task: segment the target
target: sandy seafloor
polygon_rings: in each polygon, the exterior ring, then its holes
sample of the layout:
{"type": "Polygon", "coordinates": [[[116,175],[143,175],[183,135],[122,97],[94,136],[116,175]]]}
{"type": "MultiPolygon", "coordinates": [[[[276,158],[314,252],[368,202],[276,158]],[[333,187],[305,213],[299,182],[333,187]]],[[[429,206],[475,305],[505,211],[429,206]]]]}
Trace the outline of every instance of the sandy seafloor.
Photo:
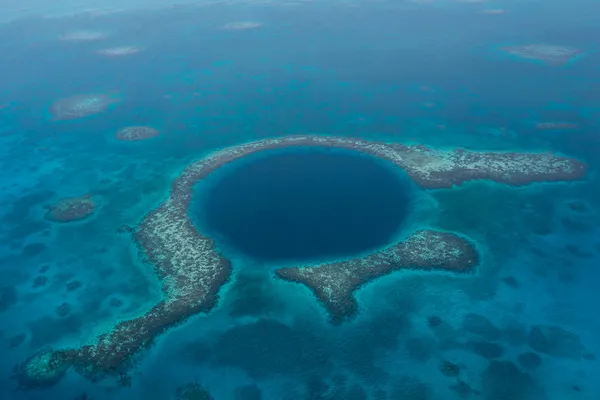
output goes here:
{"type": "MultiPolygon", "coordinates": [[[[27,18],[0,25],[1,74],[0,113],[1,206],[0,211],[0,399],[71,399],[84,393],[91,399],[169,399],[179,385],[195,381],[208,387],[215,399],[241,399],[239,387],[256,384],[265,399],[461,399],[452,387],[457,381],[439,371],[443,359],[460,366],[460,379],[476,391],[466,398],[499,399],[600,399],[600,359],[600,319],[598,313],[600,274],[600,186],[596,173],[600,151],[600,55],[596,52],[600,24],[592,18],[594,2],[509,2],[467,3],[448,2],[363,2],[268,4],[230,3],[114,13],[27,18]],[[124,224],[135,225],[167,196],[171,179],[188,164],[213,150],[260,138],[305,132],[455,148],[526,151],[554,151],[581,158],[591,165],[586,181],[568,184],[537,184],[517,189],[482,181],[443,191],[422,191],[410,225],[455,230],[477,241],[483,260],[475,276],[466,278],[429,274],[395,273],[361,289],[359,317],[341,326],[331,326],[323,309],[304,287],[274,280],[269,267],[235,255],[233,280],[223,288],[216,309],[164,334],[140,359],[129,387],[118,387],[111,381],[90,383],[72,371],[54,388],[16,393],[11,368],[40,349],[81,344],[121,319],[141,314],[160,297],[160,285],[130,237],[116,232],[124,224]],[[580,352],[558,351],[539,352],[542,364],[531,372],[518,365],[517,356],[532,350],[524,336],[536,325],[559,327],[575,334],[586,349],[580,352]],[[58,98],[82,93],[116,93],[122,101],[102,114],[71,121],[51,121],[47,107],[58,98]],[[586,54],[566,66],[551,66],[504,56],[499,46],[544,43],[580,47],[586,54]],[[61,198],[90,193],[101,202],[93,218],[74,224],[53,224],[44,218],[45,206],[61,198]],[[113,140],[117,128],[145,123],[161,130],[162,135],[149,141],[126,143],[113,140]],[[56,40],[60,33],[81,29],[106,31],[110,36],[98,41],[73,43],[56,40]],[[492,360],[476,354],[466,342],[483,340],[501,345],[504,354],[492,360]],[[94,51],[116,45],[142,46],[145,51],[126,57],[105,58],[94,51]],[[462,323],[468,312],[484,316],[501,332],[497,338],[488,324],[480,335],[462,323]],[[537,122],[577,123],[577,130],[535,130],[537,122]],[[262,23],[258,29],[231,31],[219,28],[236,20],[262,23]],[[587,213],[573,212],[566,203],[573,199],[589,204],[587,213]],[[429,316],[440,316],[443,330],[428,327],[429,316]],[[59,318],[55,309],[68,302],[71,314],[59,318]],[[25,333],[24,343],[11,347],[11,338],[25,333]],[[47,284],[34,289],[34,278],[47,276],[47,284]],[[65,289],[74,279],[83,284],[75,291],[65,289]],[[504,14],[484,14],[484,9],[507,9],[504,14]]],[[[545,345],[564,349],[564,342],[545,345]]]]}

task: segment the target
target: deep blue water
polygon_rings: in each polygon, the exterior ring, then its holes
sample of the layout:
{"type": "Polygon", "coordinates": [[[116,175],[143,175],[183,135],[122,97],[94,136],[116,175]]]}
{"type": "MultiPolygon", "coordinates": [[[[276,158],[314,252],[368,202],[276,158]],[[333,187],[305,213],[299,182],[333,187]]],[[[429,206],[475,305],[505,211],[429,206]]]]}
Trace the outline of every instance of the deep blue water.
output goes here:
{"type": "MultiPolygon", "coordinates": [[[[414,399],[551,400],[600,398],[598,287],[600,280],[600,179],[597,172],[600,149],[600,26],[597,0],[537,1],[499,0],[477,3],[442,0],[431,2],[358,0],[261,4],[240,3],[135,9],[104,15],[84,14],[49,18],[39,14],[0,25],[0,168],[0,399],[170,400],[179,386],[194,381],[208,388],[216,400],[381,400],[414,399]],[[307,288],[273,279],[273,264],[264,261],[293,242],[282,235],[256,243],[269,254],[249,258],[228,244],[233,234],[214,237],[232,259],[233,272],[214,309],[166,332],[139,358],[127,387],[110,380],[91,382],[72,370],[57,385],[34,391],[17,391],[12,368],[42,349],[80,346],[121,321],[143,314],[163,296],[154,270],[123,226],[135,226],[167,197],[173,179],[190,163],[220,149],[261,138],[310,133],[473,150],[554,151],[585,160],[591,173],[579,183],[537,184],[517,188],[481,181],[446,190],[407,191],[404,184],[397,186],[400,199],[410,193],[411,211],[403,218],[405,200],[393,211],[403,222],[399,232],[424,227],[460,232],[476,242],[483,259],[475,275],[467,277],[398,272],[364,286],[356,295],[360,310],[354,320],[334,327],[307,288]],[[69,95],[116,92],[122,101],[102,114],[71,121],[50,121],[47,109],[53,101],[69,95]],[[575,46],[586,53],[575,62],[559,67],[508,57],[498,50],[501,46],[533,43],[575,46]],[[47,207],[59,199],[89,193],[99,201],[95,217],[75,224],[53,224],[45,218],[47,207]],[[132,124],[150,124],[164,133],[154,141],[127,143],[114,141],[116,130],[132,124]],[[76,43],[57,41],[58,34],[79,29],[99,29],[110,33],[104,40],[76,43]],[[95,53],[100,48],[125,45],[143,46],[145,51],[128,57],[106,58],[95,53]],[[264,24],[258,29],[231,32],[219,28],[234,21],[256,21],[264,24]],[[579,126],[572,130],[537,130],[537,122],[570,122],[579,126]],[[506,9],[504,14],[481,14],[488,8],[506,9]]],[[[256,210],[248,199],[258,186],[240,178],[252,171],[248,160],[224,168],[197,189],[194,207],[201,207],[229,184],[238,192],[250,184],[244,196],[229,196],[245,219],[256,210]]],[[[373,247],[390,240],[398,223],[386,218],[387,235],[369,236],[373,247]]],[[[379,166],[352,158],[353,177],[379,166]]],[[[291,153],[256,159],[256,163],[289,162],[291,153]]],[[[313,243],[301,257],[322,257],[313,243]]],[[[222,216],[233,209],[220,205],[209,217],[222,216]]],[[[290,177],[277,169],[262,181],[290,177]]],[[[192,214],[202,222],[207,209],[192,214]]],[[[14,7],[35,8],[24,0],[14,7]]],[[[318,182],[302,178],[301,185],[318,182]]]]}
{"type": "Polygon", "coordinates": [[[354,256],[389,245],[410,211],[411,193],[413,189],[408,180],[391,166],[357,153],[315,148],[271,152],[250,161],[241,162],[239,167],[230,167],[210,189],[196,211],[208,232],[217,233],[227,244],[247,256],[266,262],[289,261],[312,261],[354,256]]]}

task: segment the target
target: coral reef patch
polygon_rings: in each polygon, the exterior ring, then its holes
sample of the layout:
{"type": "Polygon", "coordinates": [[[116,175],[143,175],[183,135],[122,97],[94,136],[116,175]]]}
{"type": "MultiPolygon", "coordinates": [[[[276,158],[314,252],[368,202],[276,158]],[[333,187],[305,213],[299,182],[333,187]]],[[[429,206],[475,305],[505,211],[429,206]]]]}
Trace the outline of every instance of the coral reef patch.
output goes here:
{"type": "MultiPolygon", "coordinates": [[[[36,355],[17,367],[15,377],[22,387],[34,387],[54,384],[71,367],[90,379],[99,379],[106,375],[121,376],[131,364],[133,356],[148,347],[157,336],[195,314],[211,310],[216,303],[220,289],[229,278],[232,268],[229,261],[218,251],[213,240],[199,232],[188,215],[194,185],[223,165],[250,154],[270,149],[295,146],[315,146],[351,149],[383,159],[406,171],[418,186],[427,189],[449,188],[474,179],[486,179],[511,185],[523,185],[535,182],[578,180],[586,174],[587,165],[579,160],[547,153],[474,152],[463,150],[446,151],[420,145],[410,146],[334,137],[306,136],[291,136],[247,143],[217,151],[190,165],[173,181],[168,199],[145,216],[133,234],[162,283],[162,300],[138,317],[121,321],[86,345],[80,347],[51,350],[36,355]]],[[[477,250],[468,240],[454,233],[422,230],[411,233],[404,241],[357,259],[311,267],[283,268],[276,272],[280,278],[307,284],[337,320],[354,313],[356,306],[352,294],[358,287],[378,277],[398,269],[440,270],[456,273],[471,272],[478,262],[477,250]]],[[[52,220],[67,221],[85,217],[93,210],[90,198],[81,197],[52,208],[48,213],[52,220]]],[[[89,107],[71,106],[71,101],[57,107],[58,115],[64,118],[82,116],[89,110],[99,110],[94,100],[89,107]]]]}
{"type": "Polygon", "coordinates": [[[202,386],[196,383],[189,383],[181,386],[177,388],[175,393],[174,400],[212,400],[213,398],[207,390],[202,386]]]}
{"type": "Polygon", "coordinates": [[[566,64],[584,52],[580,49],[567,46],[551,45],[547,44],[529,44],[531,45],[513,46],[508,46],[501,49],[507,53],[522,59],[542,62],[548,65],[560,66],[566,64]]]}
{"type": "Polygon", "coordinates": [[[149,139],[157,136],[161,133],[156,129],[149,126],[130,126],[128,127],[122,128],[117,131],[115,138],[120,141],[136,141],[149,139]]]}
{"type": "Polygon", "coordinates": [[[353,294],[358,288],[375,279],[400,269],[441,270],[457,273],[470,273],[478,263],[478,254],[476,248],[467,240],[454,234],[429,230],[421,230],[411,234],[407,239],[385,249],[360,258],[314,266],[283,268],[277,270],[276,275],[281,279],[306,285],[329,312],[333,323],[342,322],[353,316],[357,310],[357,304],[353,294]]]}
{"type": "Polygon", "coordinates": [[[69,222],[82,220],[88,217],[93,213],[97,206],[96,203],[90,194],[87,194],[82,196],[65,198],[49,206],[47,211],[46,218],[54,222],[69,222]]]}
{"type": "Polygon", "coordinates": [[[558,326],[536,325],[531,328],[528,338],[528,343],[531,348],[537,352],[558,358],[580,359],[585,351],[585,348],[577,335],[558,326]]]}
{"type": "Polygon", "coordinates": [[[104,48],[97,51],[97,54],[110,57],[121,57],[136,54],[144,50],[142,48],[134,46],[118,46],[116,47],[104,48]]]}
{"type": "Polygon", "coordinates": [[[82,94],[60,99],[54,102],[50,107],[50,112],[54,120],[71,120],[86,117],[106,111],[110,106],[118,101],[118,99],[111,95],[105,94],[82,94]]]}

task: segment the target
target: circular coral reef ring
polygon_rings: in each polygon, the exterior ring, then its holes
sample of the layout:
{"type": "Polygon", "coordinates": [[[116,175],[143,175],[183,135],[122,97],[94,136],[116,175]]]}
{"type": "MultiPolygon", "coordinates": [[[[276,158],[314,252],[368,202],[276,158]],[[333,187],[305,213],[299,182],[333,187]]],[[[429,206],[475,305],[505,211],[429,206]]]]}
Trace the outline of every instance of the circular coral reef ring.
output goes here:
{"type": "Polygon", "coordinates": [[[46,214],[46,218],[54,222],[63,223],[78,221],[84,220],[93,214],[97,207],[96,201],[92,197],[90,193],[82,196],[65,198],[60,200],[55,203],[48,206],[48,210],[46,214]]]}
{"type": "MultiPolygon", "coordinates": [[[[90,344],[78,348],[59,350],[53,354],[61,360],[61,365],[69,365],[89,377],[120,374],[130,365],[133,357],[149,346],[157,336],[195,314],[210,311],[216,304],[220,289],[229,278],[232,268],[231,264],[218,250],[213,240],[199,232],[189,217],[189,209],[194,185],[225,164],[260,151],[297,146],[316,146],[354,150],[386,160],[403,169],[421,187],[427,189],[445,189],[476,179],[487,179],[512,185],[524,185],[534,182],[576,180],[585,176],[587,166],[579,160],[552,154],[478,152],[461,150],[445,151],[420,145],[411,146],[323,136],[289,136],[247,143],[217,151],[190,165],[173,181],[169,197],[157,208],[146,215],[133,235],[163,284],[163,299],[144,314],[132,319],[121,321],[90,344]]],[[[422,230],[414,232],[403,241],[378,252],[352,260],[336,262],[312,267],[282,268],[275,273],[279,278],[307,285],[328,309],[334,321],[341,321],[354,314],[357,308],[352,294],[356,288],[397,269],[408,268],[430,271],[472,272],[478,263],[478,253],[471,242],[453,233],[422,230]]]]}
{"type": "Polygon", "coordinates": [[[159,136],[161,131],[149,126],[130,126],[119,129],[115,135],[115,139],[128,142],[144,140],[159,136]]]}
{"type": "Polygon", "coordinates": [[[105,111],[112,105],[120,101],[116,95],[112,94],[81,94],[60,99],[56,101],[51,105],[49,110],[53,120],[59,121],[66,120],[71,120],[85,117],[101,113],[105,111]]]}

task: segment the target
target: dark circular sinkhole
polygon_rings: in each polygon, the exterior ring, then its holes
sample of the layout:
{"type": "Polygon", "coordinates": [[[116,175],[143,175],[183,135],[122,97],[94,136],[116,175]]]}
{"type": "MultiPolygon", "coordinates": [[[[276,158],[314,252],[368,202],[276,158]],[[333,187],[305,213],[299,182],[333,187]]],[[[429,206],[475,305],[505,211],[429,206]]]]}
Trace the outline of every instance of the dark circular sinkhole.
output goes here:
{"type": "Polygon", "coordinates": [[[246,256],[265,262],[308,261],[327,260],[353,256],[388,245],[410,213],[413,184],[403,171],[384,161],[355,151],[315,147],[307,147],[263,151],[243,158],[217,170],[197,187],[191,211],[202,232],[214,238],[220,248],[229,248],[246,256]]]}

